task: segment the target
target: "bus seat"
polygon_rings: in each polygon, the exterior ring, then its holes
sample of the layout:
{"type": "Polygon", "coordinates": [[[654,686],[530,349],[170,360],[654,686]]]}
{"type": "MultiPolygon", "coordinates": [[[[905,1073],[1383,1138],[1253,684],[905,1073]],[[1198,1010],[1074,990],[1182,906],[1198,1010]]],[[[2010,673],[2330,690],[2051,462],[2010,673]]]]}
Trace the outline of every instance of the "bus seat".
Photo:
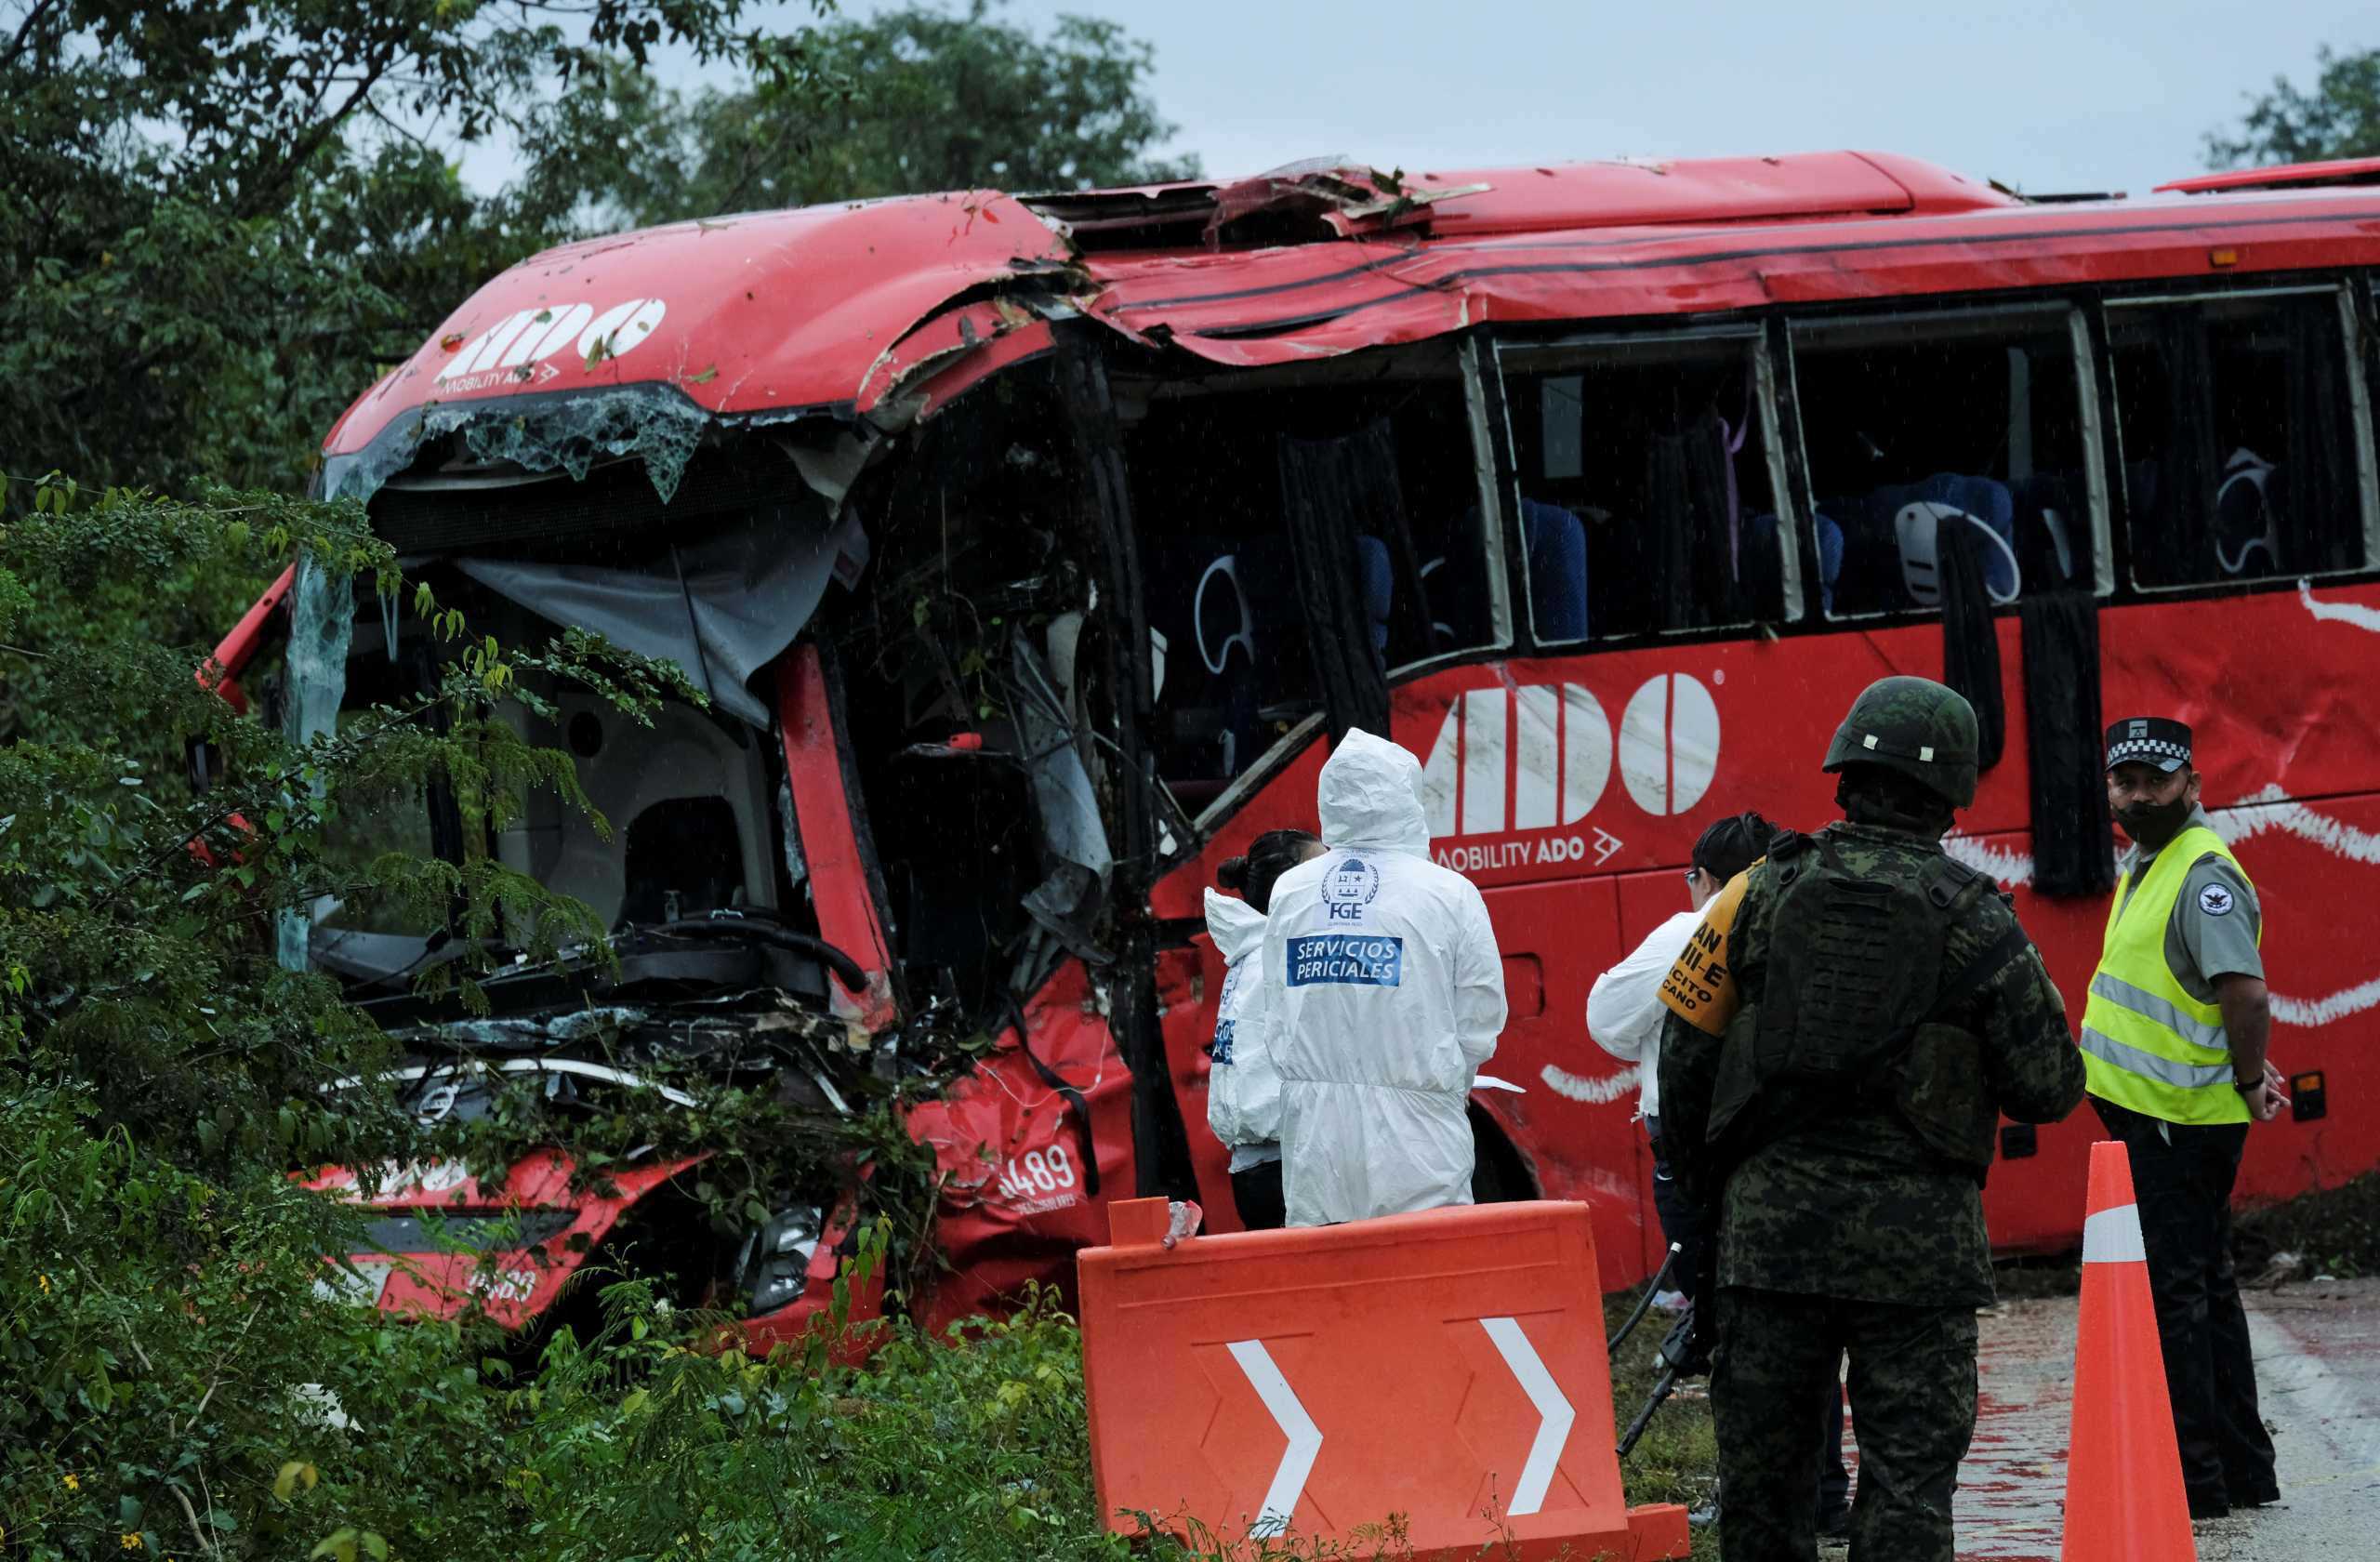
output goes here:
{"type": "Polygon", "coordinates": [[[1355,537],[1360,586],[1374,652],[1385,655],[1394,594],[1394,576],[1389,550],[1384,541],[1368,535],[1355,537]]]}
{"type": "Polygon", "coordinates": [[[1252,666],[1255,655],[1252,621],[1247,597],[1238,580],[1236,553],[1223,553],[1211,559],[1200,574],[1193,595],[1192,613],[1196,644],[1202,663],[1210,676],[1225,676],[1235,649],[1252,666]]]}
{"type": "MultiPolygon", "coordinates": [[[[1752,516],[1747,523],[1748,546],[1743,556],[1744,576],[1763,615],[1781,612],[1783,599],[1781,554],[1778,540],[1778,518],[1771,511],[1752,516]]],[[[1818,590],[1822,612],[1833,611],[1835,588],[1844,562],[1844,530],[1837,522],[1821,510],[1815,514],[1818,563],[1818,590]]]]}
{"type": "MultiPolygon", "coordinates": [[[[1584,524],[1575,513],[1551,503],[1524,498],[1521,502],[1531,615],[1537,639],[1549,642],[1586,639],[1590,625],[1588,548],[1584,524]]],[[[1490,641],[1480,510],[1473,505],[1449,532],[1451,552],[1430,560],[1421,568],[1440,651],[1484,645],[1490,641]]]]}
{"type": "Polygon", "coordinates": [[[1581,640],[1589,633],[1589,585],[1585,524],[1572,511],[1545,502],[1523,499],[1522,512],[1528,556],[1527,576],[1535,637],[1545,642],[1581,640]]]}
{"type": "MultiPolygon", "coordinates": [[[[2014,550],[2014,501],[2007,485],[1990,478],[1939,472],[1915,483],[1884,485],[1859,499],[1822,499],[1821,510],[1838,517],[1844,530],[1845,560],[1839,592],[1844,611],[1860,614],[1935,605],[1938,596],[1918,597],[1898,519],[1911,505],[1940,505],[1970,516],[2002,545],[1986,550],[1991,563],[1987,584],[1995,601],[2014,602],[2021,581],[2014,550]]],[[[1920,573],[1932,581],[1931,532],[1926,530],[1916,563],[1920,573]]]]}
{"type": "Polygon", "coordinates": [[[1909,605],[1897,565],[1897,541],[1892,531],[1892,512],[1881,510],[1880,501],[1889,490],[1875,496],[1844,496],[1820,498],[1818,511],[1837,521],[1842,552],[1829,604],[1830,611],[1854,615],[1897,610],[1909,605]]]}
{"type": "Polygon", "coordinates": [[[2038,588],[2070,584],[2080,576],[2090,559],[2085,504],[2078,501],[2082,489],[2069,473],[2035,473],[2011,483],[2016,523],[2014,542],[2021,578],[2038,588]]]}
{"type": "Polygon", "coordinates": [[[1918,605],[1931,607],[1940,605],[1938,540],[1942,524],[1970,524],[1988,539],[1986,587],[1995,605],[2006,605],[2016,601],[2022,582],[2016,557],[2009,540],[1982,519],[1946,502],[1920,499],[1903,506],[1896,512],[1895,523],[1904,583],[1908,594],[1918,605]]]}
{"type": "Polygon", "coordinates": [[[2244,446],[2234,451],[2226,463],[2215,503],[2216,561],[2226,576],[2278,573],[2277,511],[2286,487],[2278,469],[2244,446]]]}

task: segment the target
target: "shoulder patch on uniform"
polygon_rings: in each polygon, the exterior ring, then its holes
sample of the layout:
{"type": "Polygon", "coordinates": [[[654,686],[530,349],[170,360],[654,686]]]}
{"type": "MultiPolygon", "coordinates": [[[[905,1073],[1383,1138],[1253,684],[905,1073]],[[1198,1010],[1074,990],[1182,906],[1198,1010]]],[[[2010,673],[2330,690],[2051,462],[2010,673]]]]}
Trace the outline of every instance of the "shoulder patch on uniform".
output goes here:
{"type": "Polygon", "coordinates": [[[2230,889],[2219,883],[2209,883],[2202,887],[2198,896],[2198,906],[2204,914],[2216,917],[2227,916],[2235,908],[2238,900],[2230,889]]]}
{"type": "Polygon", "coordinates": [[[1709,1035],[1720,1035],[1741,1003],[1730,967],[1729,940],[1749,880],[1749,870],[1733,878],[1707,906],[1702,920],[1663,982],[1660,997],[1664,1006],[1694,1026],[1709,1035]]]}

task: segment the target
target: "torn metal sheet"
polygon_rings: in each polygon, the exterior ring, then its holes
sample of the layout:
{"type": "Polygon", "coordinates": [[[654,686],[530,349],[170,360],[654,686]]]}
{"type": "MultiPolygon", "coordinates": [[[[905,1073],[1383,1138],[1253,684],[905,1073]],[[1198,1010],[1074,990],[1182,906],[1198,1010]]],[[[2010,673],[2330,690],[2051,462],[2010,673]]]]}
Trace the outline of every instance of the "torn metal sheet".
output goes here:
{"type": "Polygon", "coordinates": [[[945,1184],[935,1238],[952,1265],[925,1305],[929,1332],[1014,1296],[1029,1282],[1071,1282],[1073,1252],[1105,1240],[1104,1199],[1130,1195],[1136,1174],[1130,1123],[1131,1079],[1106,1020],[1098,1013],[1083,967],[1069,961],[1025,1005],[1023,1015],[1031,1041],[1012,1026],[995,1049],[939,1100],[920,1103],[908,1116],[911,1135],[934,1152],[945,1184]]]}

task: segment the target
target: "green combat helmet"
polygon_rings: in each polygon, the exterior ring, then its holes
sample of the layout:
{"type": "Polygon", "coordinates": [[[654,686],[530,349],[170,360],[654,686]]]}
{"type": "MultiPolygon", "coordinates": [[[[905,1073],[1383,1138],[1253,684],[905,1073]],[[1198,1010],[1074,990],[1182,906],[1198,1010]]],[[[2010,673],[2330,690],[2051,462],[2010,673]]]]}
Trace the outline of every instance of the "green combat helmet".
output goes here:
{"type": "Polygon", "coordinates": [[[1882,765],[1911,777],[1962,810],[1973,804],[1978,774],[1978,726],[1974,711],[1965,698],[1941,683],[1914,676],[1894,676],[1871,683],[1854,702],[1828,749],[1822,770],[1835,774],[1853,762],[1882,765]]]}

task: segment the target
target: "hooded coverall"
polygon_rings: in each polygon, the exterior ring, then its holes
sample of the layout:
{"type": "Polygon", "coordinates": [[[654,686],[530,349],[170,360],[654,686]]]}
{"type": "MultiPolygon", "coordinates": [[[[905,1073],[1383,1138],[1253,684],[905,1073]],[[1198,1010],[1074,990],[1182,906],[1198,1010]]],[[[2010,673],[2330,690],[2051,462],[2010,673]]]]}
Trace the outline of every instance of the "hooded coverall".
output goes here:
{"type": "Polygon", "coordinates": [[[1466,1106],[1477,1070],[1491,1057],[1507,1014],[1501,959],[1484,900],[1467,878],[1430,862],[1419,763],[1407,749],[1357,729],[1349,731],[1322,770],[1316,800],[1326,854],[1293,868],[1275,885],[1263,953],[1270,1001],[1268,1048],[1282,1080],[1284,1180],[1289,1225],[1316,1225],[1470,1202],[1474,1148],[1466,1106]]]}

